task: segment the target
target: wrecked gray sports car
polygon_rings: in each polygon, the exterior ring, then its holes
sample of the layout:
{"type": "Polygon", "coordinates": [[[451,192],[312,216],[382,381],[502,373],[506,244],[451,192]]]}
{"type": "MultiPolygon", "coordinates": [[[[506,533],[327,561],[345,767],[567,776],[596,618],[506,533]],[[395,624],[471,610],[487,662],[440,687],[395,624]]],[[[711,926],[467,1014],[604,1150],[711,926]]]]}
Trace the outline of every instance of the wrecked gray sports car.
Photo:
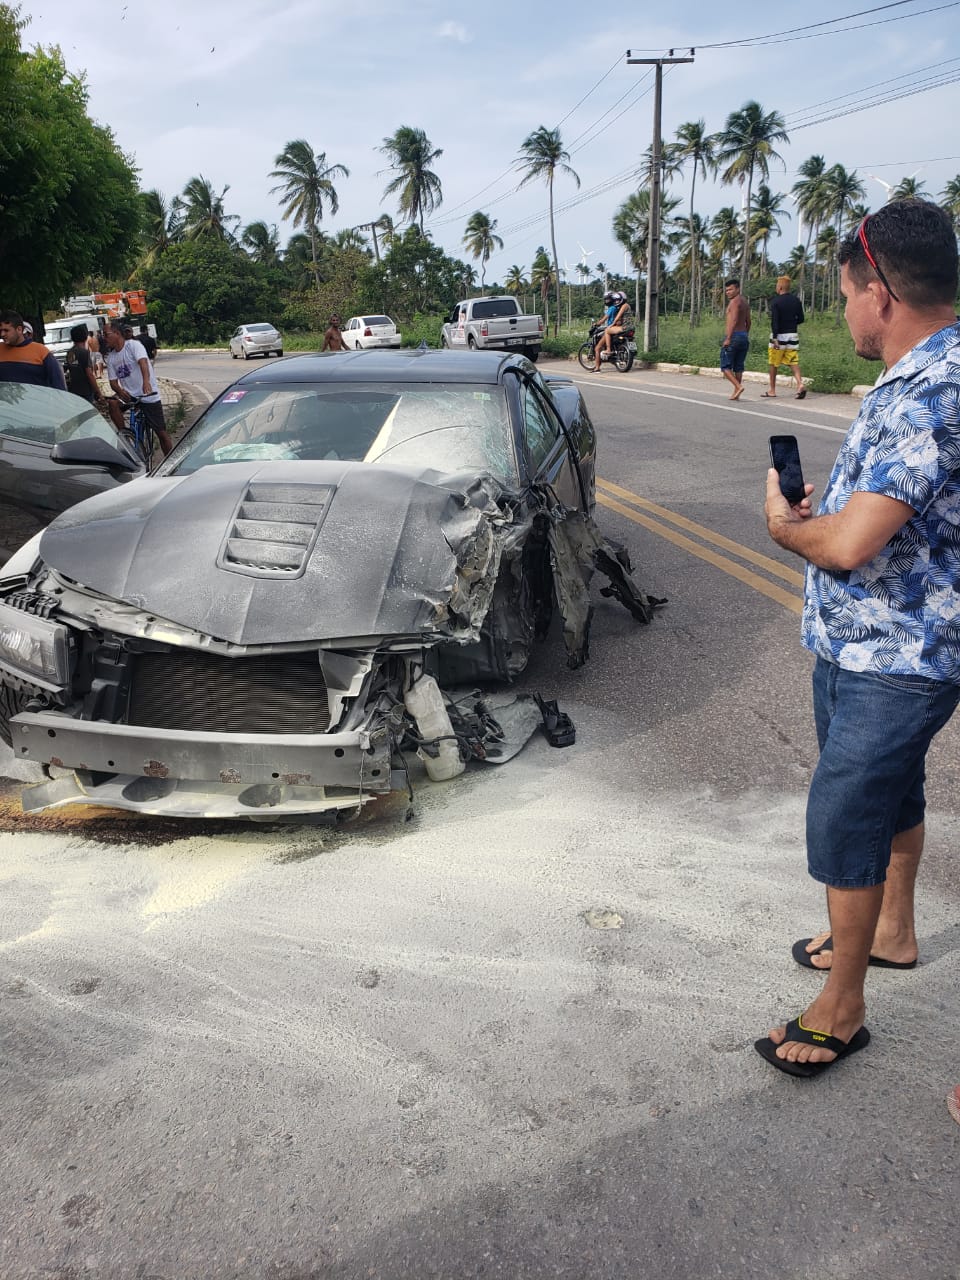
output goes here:
{"type": "MultiPolygon", "coordinates": [[[[468,758],[506,758],[508,733],[483,698],[455,699],[449,691],[516,677],[558,606],[570,666],[586,660],[590,625],[588,585],[596,568],[638,621],[649,621],[655,603],[634,585],[625,553],[602,539],[593,521],[595,437],[578,389],[565,377],[545,377],[521,357],[497,353],[369,352],[290,358],[247,374],[219,397],[155,472],[71,507],[0,570],[0,730],[18,756],[44,764],[49,779],[24,791],[25,810],[81,802],[183,817],[255,817],[356,811],[369,800],[409,786],[405,755],[417,748],[431,778],[453,777],[468,758]]],[[[82,463],[82,445],[72,442],[71,465],[82,463]]],[[[99,446],[89,463],[104,465],[99,446]]]]}

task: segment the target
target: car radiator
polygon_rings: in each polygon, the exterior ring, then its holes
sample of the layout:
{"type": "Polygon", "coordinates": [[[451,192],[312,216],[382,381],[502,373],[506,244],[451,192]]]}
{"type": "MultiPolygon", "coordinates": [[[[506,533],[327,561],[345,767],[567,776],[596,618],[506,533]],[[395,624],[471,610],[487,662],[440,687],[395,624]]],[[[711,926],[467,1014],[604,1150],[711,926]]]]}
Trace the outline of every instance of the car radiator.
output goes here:
{"type": "Polygon", "coordinates": [[[126,723],[133,725],[186,731],[277,734],[320,734],[329,730],[330,718],[325,682],[316,651],[235,658],[176,647],[167,651],[134,654],[126,723]]]}

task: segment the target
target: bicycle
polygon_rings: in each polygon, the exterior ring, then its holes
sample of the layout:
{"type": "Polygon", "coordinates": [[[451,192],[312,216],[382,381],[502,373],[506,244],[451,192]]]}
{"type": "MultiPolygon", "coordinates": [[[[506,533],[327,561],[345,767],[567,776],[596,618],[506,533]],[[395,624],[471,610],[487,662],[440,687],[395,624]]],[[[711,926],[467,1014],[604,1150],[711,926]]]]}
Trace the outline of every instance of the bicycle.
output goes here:
{"type": "Polygon", "coordinates": [[[123,413],[129,412],[129,424],[118,431],[120,437],[149,470],[152,465],[153,456],[156,446],[156,440],[154,430],[146,420],[140,399],[135,397],[130,402],[121,402],[120,408],[123,413]]]}

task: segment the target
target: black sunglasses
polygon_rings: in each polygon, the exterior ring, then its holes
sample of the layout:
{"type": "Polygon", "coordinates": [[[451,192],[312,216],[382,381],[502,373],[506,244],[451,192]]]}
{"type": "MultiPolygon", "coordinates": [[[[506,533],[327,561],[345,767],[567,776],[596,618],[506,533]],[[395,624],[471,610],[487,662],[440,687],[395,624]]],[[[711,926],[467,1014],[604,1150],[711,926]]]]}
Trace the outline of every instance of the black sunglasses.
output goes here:
{"type": "Polygon", "coordinates": [[[867,215],[861,222],[857,231],[857,237],[868,261],[894,301],[901,301],[892,288],[870,249],[866,234],[866,225],[872,215],[867,215]]]}

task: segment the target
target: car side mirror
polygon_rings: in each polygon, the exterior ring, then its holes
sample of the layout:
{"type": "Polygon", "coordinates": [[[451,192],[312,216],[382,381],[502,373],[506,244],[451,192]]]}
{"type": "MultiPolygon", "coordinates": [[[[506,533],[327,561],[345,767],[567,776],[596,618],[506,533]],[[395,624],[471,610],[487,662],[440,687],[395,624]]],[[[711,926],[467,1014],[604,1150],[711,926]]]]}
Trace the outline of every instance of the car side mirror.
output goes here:
{"type": "Polygon", "coordinates": [[[143,469],[142,464],[101,438],[91,437],[60,442],[54,445],[49,455],[53,462],[68,465],[98,465],[125,472],[134,473],[143,469]]]}

